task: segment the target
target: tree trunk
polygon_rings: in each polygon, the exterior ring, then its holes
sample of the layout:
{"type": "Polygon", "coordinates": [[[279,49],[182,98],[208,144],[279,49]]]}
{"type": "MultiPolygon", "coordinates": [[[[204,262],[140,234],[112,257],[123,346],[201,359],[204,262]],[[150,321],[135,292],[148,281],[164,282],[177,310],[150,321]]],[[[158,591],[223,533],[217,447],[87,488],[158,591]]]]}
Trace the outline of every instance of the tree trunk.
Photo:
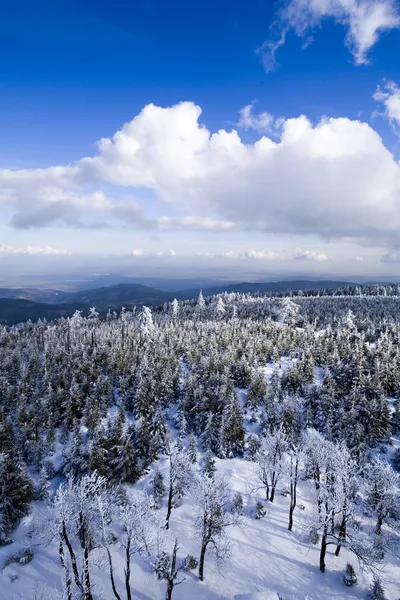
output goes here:
{"type": "Polygon", "coordinates": [[[208,544],[203,542],[201,549],[201,551],[199,561],[199,580],[203,582],[204,576],[204,564],[207,546],[207,545],[208,544]]]}
{"type": "Polygon", "coordinates": [[[62,522],[62,537],[65,542],[69,552],[76,586],[83,592],[83,587],[80,579],[77,565],[76,561],[76,557],[71,543],[69,539],[66,527],[65,521],[62,522]]]}
{"type": "Polygon", "coordinates": [[[326,523],[324,526],[322,538],[321,542],[320,559],[320,570],[323,574],[325,571],[325,559],[327,547],[327,546],[328,527],[326,523]]]}
{"type": "Polygon", "coordinates": [[[170,600],[172,599],[172,594],[175,583],[175,579],[178,573],[176,570],[176,560],[178,548],[178,541],[176,537],[175,541],[172,554],[170,573],[167,582],[167,587],[165,599],[170,600]]]}
{"type": "Polygon", "coordinates": [[[298,467],[298,463],[299,459],[296,457],[294,472],[290,486],[290,502],[289,519],[288,530],[292,532],[293,522],[293,517],[294,511],[296,507],[297,501],[297,487],[298,467]]]}
{"type": "Polygon", "coordinates": [[[376,535],[381,535],[382,531],[383,521],[383,515],[380,513],[379,512],[375,531],[376,535]]]}
{"type": "Polygon", "coordinates": [[[109,569],[111,584],[114,595],[115,596],[117,600],[121,600],[121,598],[117,591],[115,583],[114,575],[114,571],[113,567],[111,554],[109,549],[108,548],[106,549],[108,558],[109,565],[109,569]]]}
{"type": "Polygon", "coordinates": [[[84,600],[93,600],[93,598],[91,590],[91,586],[89,566],[89,551],[87,547],[88,546],[85,546],[84,551],[84,585],[85,589],[84,596],[84,600]]]}
{"type": "Polygon", "coordinates": [[[128,540],[125,553],[126,553],[125,579],[125,584],[127,600],[132,600],[130,585],[130,576],[131,572],[130,561],[131,556],[130,555],[130,545],[131,543],[129,537],[128,540]]]}
{"type": "Polygon", "coordinates": [[[271,503],[273,503],[275,495],[275,491],[276,487],[275,485],[271,488],[271,492],[270,497],[269,499],[271,503]]]}
{"type": "Polygon", "coordinates": [[[166,520],[165,529],[169,530],[169,523],[172,510],[173,487],[171,482],[170,484],[169,492],[168,496],[168,500],[167,513],[166,520]]]}
{"type": "Polygon", "coordinates": [[[72,581],[70,575],[69,569],[65,562],[64,550],[62,538],[60,534],[59,550],[60,562],[65,571],[65,582],[66,600],[72,600],[72,581]]]}
{"type": "Polygon", "coordinates": [[[291,531],[292,531],[293,523],[293,515],[295,506],[294,506],[291,501],[289,513],[289,519],[288,530],[291,531]]]}
{"type": "Polygon", "coordinates": [[[88,542],[86,534],[86,524],[84,516],[81,511],[79,515],[79,537],[82,549],[83,549],[83,584],[84,591],[83,596],[84,600],[94,600],[91,592],[91,586],[89,566],[89,551],[88,542]]]}
{"type": "Polygon", "coordinates": [[[340,527],[338,543],[335,552],[335,556],[338,557],[340,553],[341,547],[343,544],[346,538],[346,517],[347,516],[343,515],[340,527]]]}
{"type": "Polygon", "coordinates": [[[172,598],[172,594],[174,586],[174,582],[172,578],[168,579],[166,594],[165,596],[165,600],[171,600],[172,598]]]}

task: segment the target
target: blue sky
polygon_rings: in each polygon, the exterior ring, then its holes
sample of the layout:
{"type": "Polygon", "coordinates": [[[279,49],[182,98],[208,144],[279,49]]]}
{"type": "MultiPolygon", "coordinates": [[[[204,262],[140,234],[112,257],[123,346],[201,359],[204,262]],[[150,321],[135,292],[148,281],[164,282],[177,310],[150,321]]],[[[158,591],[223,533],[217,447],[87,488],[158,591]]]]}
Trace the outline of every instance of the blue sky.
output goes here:
{"type": "Polygon", "coordinates": [[[194,5],[183,1],[139,0],[69,0],[28,2],[24,0],[5,7],[0,25],[0,217],[0,258],[3,269],[43,269],[50,256],[62,270],[100,257],[117,270],[120,265],[133,272],[158,266],[163,259],[166,269],[192,268],[224,272],[297,273],[395,275],[400,259],[396,229],[400,221],[400,107],[400,60],[400,6],[396,0],[289,0],[280,3],[269,0],[207,0],[194,5]],[[140,114],[143,118],[126,133],[124,147],[112,140],[112,149],[101,150],[95,143],[102,138],[112,139],[115,133],[140,114]],[[220,135],[214,149],[211,134],[236,130],[239,141],[220,135]],[[257,144],[263,136],[272,144],[259,152],[257,144]],[[83,157],[97,157],[93,163],[79,162],[83,157]],[[155,105],[154,111],[141,112],[147,104],[155,105]],[[63,173],[51,173],[52,166],[59,166],[63,173]],[[35,170],[42,169],[39,184],[35,170]]]}

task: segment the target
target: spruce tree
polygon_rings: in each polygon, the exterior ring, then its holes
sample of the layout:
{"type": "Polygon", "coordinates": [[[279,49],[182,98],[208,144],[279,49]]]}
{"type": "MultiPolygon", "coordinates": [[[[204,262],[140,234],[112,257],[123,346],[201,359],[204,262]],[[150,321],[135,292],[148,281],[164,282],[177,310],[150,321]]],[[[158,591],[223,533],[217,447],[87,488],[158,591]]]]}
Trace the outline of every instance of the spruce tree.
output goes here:
{"type": "Polygon", "coordinates": [[[369,596],[370,600],[386,600],[386,598],[384,590],[381,582],[379,578],[380,577],[375,577],[372,585],[370,591],[369,596]]]}
{"type": "Polygon", "coordinates": [[[197,446],[195,436],[194,438],[193,432],[190,437],[189,444],[188,452],[189,458],[191,463],[194,464],[197,462],[197,446]]]}
{"type": "Polygon", "coordinates": [[[50,499],[51,491],[46,466],[42,465],[39,476],[39,487],[38,494],[40,500],[48,501],[50,499]]]}
{"type": "Polygon", "coordinates": [[[157,469],[152,480],[151,484],[151,494],[154,500],[154,504],[155,508],[160,508],[161,504],[161,499],[165,494],[165,490],[164,479],[159,469],[157,469]]]}
{"type": "Polygon", "coordinates": [[[117,450],[117,457],[113,459],[112,467],[114,478],[118,483],[125,484],[125,483],[132,484],[136,482],[139,478],[141,473],[139,467],[135,449],[132,442],[129,438],[124,438],[122,445],[117,450]]]}
{"type": "Polygon", "coordinates": [[[211,452],[211,451],[208,450],[205,455],[202,470],[202,472],[208,476],[208,477],[213,478],[215,473],[217,470],[215,460],[211,452]]]}
{"type": "Polygon", "coordinates": [[[20,519],[28,513],[29,509],[29,503],[34,499],[34,491],[33,484],[28,475],[26,468],[19,455],[0,454],[0,522],[2,530],[0,530],[0,539],[4,538],[16,526],[20,519]]]}

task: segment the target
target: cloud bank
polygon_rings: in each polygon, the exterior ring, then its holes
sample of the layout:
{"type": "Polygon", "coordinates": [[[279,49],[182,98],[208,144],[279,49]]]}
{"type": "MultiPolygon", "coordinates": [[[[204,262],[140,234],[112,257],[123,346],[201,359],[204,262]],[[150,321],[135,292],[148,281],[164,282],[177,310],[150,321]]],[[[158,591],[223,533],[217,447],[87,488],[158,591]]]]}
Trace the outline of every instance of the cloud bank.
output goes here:
{"type": "MultiPolygon", "coordinates": [[[[0,203],[11,215],[10,224],[17,228],[34,228],[61,225],[73,228],[126,226],[134,229],[189,230],[223,232],[238,231],[260,231],[301,236],[313,235],[325,240],[355,241],[361,244],[397,246],[400,223],[400,166],[374,129],[368,124],[346,118],[325,118],[314,124],[305,116],[282,120],[278,140],[262,134],[254,144],[244,144],[236,130],[211,132],[200,122],[201,108],[190,102],[184,102],[168,108],[149,105],[111,137],[99,140],[95,157],[85,157],[70,165],[31,170],[0,170],[0,203]],[[140,199],[143,189],[153,190],[158,198],[158,214],[148,216],[140,199]]],[[[324,257],[304,255],[301,259],[324,261],[324,257]]]]}
{"type": "Polygon", "coordinates": [[[55,248],[50,246],[40,247],[29,246],[25,247],[17,247],[10,245],[0,244],[0,255],[24,255],[41,256],[45,255],[56,256],[61,256],[72,255],[71,251],[55,248]]]}

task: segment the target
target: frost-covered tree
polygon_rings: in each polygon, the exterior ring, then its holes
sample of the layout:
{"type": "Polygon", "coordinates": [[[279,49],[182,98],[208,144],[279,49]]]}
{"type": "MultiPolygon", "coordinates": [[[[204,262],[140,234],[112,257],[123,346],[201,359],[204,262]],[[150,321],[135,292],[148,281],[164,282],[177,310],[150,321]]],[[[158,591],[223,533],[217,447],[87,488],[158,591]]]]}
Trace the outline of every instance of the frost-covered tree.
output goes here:
{"type": "Polygon", "coordinates": [[[291,298],[288,297],[283,300],[281,305],[279,319],[280,317],[280,322],[291,326],[295,325],[298,320],[298,317],[300,309],[298,304],[294,302],[291,298]]]}
{"type": "Polygon", "coordinates": [[[248,392],[246,398],[246,405],[255,408],[264,404],[266,399],[268,390],[266,381],[264,373],[258,370],[252,374],[252,376],[248,392]]]}
{"type": "Polygon", "coordinates": [[[136,450],[129,436],[124,436],[121,440],[122,443],[117,445],[113,448],[115,456],[112,460],[112,466],[115,476],[114,478],[117,482],[122,484],[127,483],[133,484],[138,480],[141,474],[141,471],[139,467],[136,450]]]}
{"type": "Polygon", "coordinates": [[[189,441],[188,453],[190,462],[195,465],[197,461],[197,448],[196,439],[194,435],[195,434],[191,434],[189,441]]]}
{"type": "Polygon", "coordinates": [[[354,568],[351,563],[347,563],[346,566],[345,573],[343,577],[343,580],[346,586],[350,587],[354,586],[357,582],[357,577],[354,568]]]}
{"type": "Polygon", "coordinates": [[[29,509],[29,503],[33,500],[34,494],[33,484],[21,459],[16,453],[13,457],[9,454],[0,454],[0,540],[6,539],[13,528],[17,525],[21,518],[27,514],[29,509]]]}
{"type": "MultiPolygon", "coordinates": [[[[337,546],[334,555],[339,556],[341,548],[346,542],[349,522],[354,519],[356,494],[360,484],[359,477],[359,469],[356,462],[343,441],[336,445],[335,450],[329,460],[334,461],[335,480],[336,490],[336,498],[339,506],[337,546]]],[[[332,526],[335,527],[335,522],[332,526]]]]}
{"type": "Polygon", "coordinates": [[[164,495],[165,491],[164,479],[159,469],[156,469],[151,484],[151,494],[154,500],[154,504],[155,508],[160,508],[160,502],[164,495]]]}
{"type": "Polygon", "coordinates": [[[101,519],[98,509],[97,496],[105,494],[106,482],[104,478],[94,473],[75,481],[72,478],[61,484],[55,495],[54,502],[54,520],[59,539],[59,553],[61,565],[65,569],[67,594],[71,599],[73,581],[83,600],[93,600],[89,556],[93,549],[102,545],[101,530],[101,519]],[[73,580],[69,575],[69,565],[71,565],[73,576],[73,580]]]}
{"type": "Polygon", "coordinates": [[[379,577],[375,576],[370,590],[369,595],[370,600],[386,600],[387,596],[386,598],[385,592],[383,586],[379,577]]]}
{"type": "Polygon", "coordinates": [[[204,312],[205,306],[205,301],[203,295],[202,290],[200,290],[197,302],[197,310],[200,314],[204,312]]]}
{"type": "Polygon", "coordinates": [[[211,451],[207,451],[205,455],[203,460],[202,473],[206,475],[207,477],[212,478],[213,478],[217,470],[215,459],[212,454],[211,451]]]}
{"type": "Polygon", "coordinates": [[[321,538],[320,557],[319,563],[321,572],[325,572],[326,566],[325,560],[328,546],[332,544],[336,545],[336,555],[339,555],[340,549],[346,542],[348,534],[348,524],[354,513],[354,500],[358,485],[356,464],[352,458],[347,448],[343,443],[334,444],[325,440],[315,432],[307,431],[305,439],[306,467],[310,476],[314,480],[315,500],[314,522],[312,526],[312,531],[320,533],[321,538]]]}
{"type": "Polygon", "coordinates": [[[178,317],[179,311],[179,304],[176,298],[175,298],[172,303],[172,316],[175,321],[178,317]]]}
{"type": "Polygon", "coordinates": [[[212,551],[216,557],[218,563],[220,564],[229,556],[230,552],[229,542],[227,538],[226,531],[230,527],[239,523],[239,515],[231,510],[231,503],[226,480],[218,476],[211,478],[206,475],[201,475],[197,480],[193,490],[193,497],[195,501],[195,529],[200,541],[199,578],[202,582],[204,578],[204,567],[206,554],[208,550],[212,551]]]}
{"type": "Polygon", "coordinates": [[[293,527],[293,517],[295,509],[297,505],[297,488],[299,477],[299,471],[301,466],[302,454],[302,447],[300,443],[296,444],[292,442],[288,442],[288,450],[287,473],[289,486],[290,496],[289,517],[288,530],[291,531],[293,527]]]}
{"type": "Polygon", "coordinates": [[[165,528],[169,530],[169,523],[173,507],[174,508],[179,506],[181,500],[188,488],[190,483],[191,471],[191,463],[189,455],[185,452],[177,448],[176,444],[173,442],[169,442],[167,450],[167,454],[169,463],[168,490],[167,511],[165,528]]]}
{"type": "Polygon", "coordinates": [[[272,432],[262,439],[260,449],[258,453],[258,476],[260,480],[265,487],[266,499],[274,502],[276,487],[279,481],[283,478],[285,471],[285,464],[286,452],[288,448],[288,440],[281,426],[279,428],[272,432]]]}
{"type": "Polygon", "coordinates": [[[223,301],[222,296],[218,296],[217,302],[215,303],[215,307],[214,309],[216,317],[220,319],[221,318],[225,315],[225,306],[223,301]]]}
{"type": "Polygon", "coordinates": [[[367,495],[366,500],[368,505],[375,513],[377,521],[375,529],[376,535],[381,536],[383,524],[393,517],[399,518],[399,502],[400,490],[399,492],[400,481],[399,477],[393,470],[390,465],[378,460],[373,460],[366,468],[365,478],[367,495]]]}
{"type": "Polygon", "coordinates": [[[153,320],[152,312],[150,308],[144,305],[141,314],[140,312],[139,322],[139,326],[141,337],[144,340],[151,337],[153,333],[155,328],[153,320]]]}
{"type": "Polygon", "coordinates": [[[245,433],[244,421],[242,409],[239,400],[234,393],[231,399],[224,409],[222,419],[219,435],[219,452],[221,456],[230,458],[239,455],[243,453],[245,433]]]}
{"type": "Polygon", "coordinates": [[[46,467],[42,464],[39,475],[39,487],[38,491],[39,499],[46,501],[50,499],[51,494],[51,490],[46,467]]]}
{"type": "Polygon", "coordinates": [[[121,543],[125,559],[124,572],[126,596],[127,600],[132,600],[131,581],[131,566],[132,558],[136,553],[152,561],[157,552],[160,523],[154,516],[155,512],[151,510],[151,504],[148,496],[140,492],[135,492],[131,498],[127,502],[122,504],[119,509],[119,518],[123,525],[123,532],[121,543]]]}
{"type": "Polygon", "coordinates": [[[167,587],[165,596],[165,600],[171,600],[174,587],[184,582],[186,578],[181,574],[184,572],[195,569],[197,566],[197,561],[193,556],[188,555],[178,564],[177,554],[179,549],[178,541],[176,538],[175,541],[171,556],[164,550],[159,553],[157,557],[155,568],[158,579],[167,581],[167,587]]]}

